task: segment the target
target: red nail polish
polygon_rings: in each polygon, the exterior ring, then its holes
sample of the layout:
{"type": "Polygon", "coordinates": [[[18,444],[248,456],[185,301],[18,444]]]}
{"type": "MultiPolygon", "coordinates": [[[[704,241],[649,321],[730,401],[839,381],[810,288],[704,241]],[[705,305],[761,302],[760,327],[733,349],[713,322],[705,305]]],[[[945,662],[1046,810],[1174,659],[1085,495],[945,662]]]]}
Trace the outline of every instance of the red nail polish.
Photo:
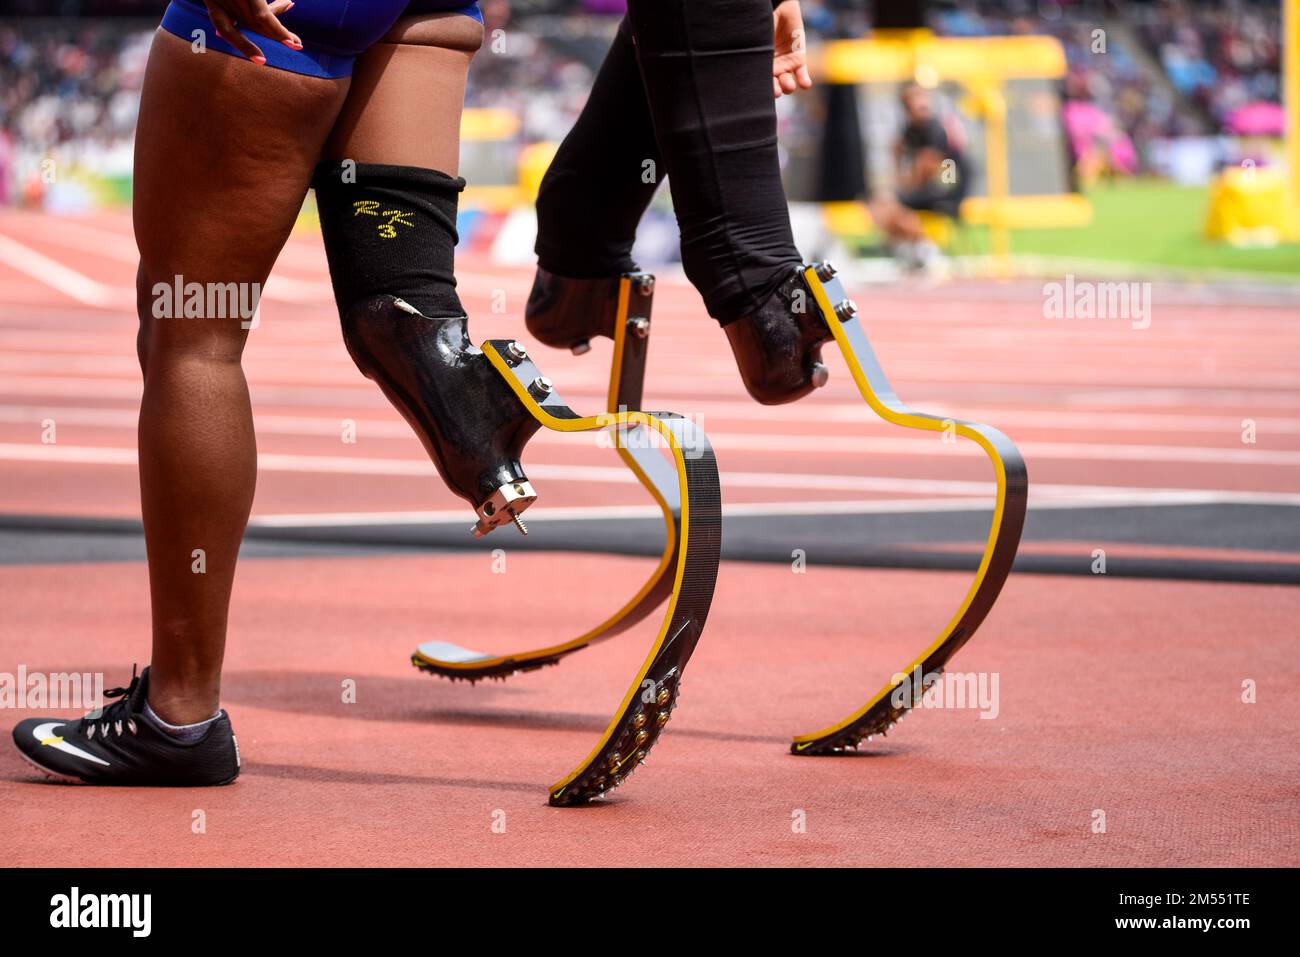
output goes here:
{"type": "Polygon", "coordinates": [[[266,56],[258,55],[250,58],[253,62],[259,65],[265,65],[267,61],[265,57],[266,56]]]}

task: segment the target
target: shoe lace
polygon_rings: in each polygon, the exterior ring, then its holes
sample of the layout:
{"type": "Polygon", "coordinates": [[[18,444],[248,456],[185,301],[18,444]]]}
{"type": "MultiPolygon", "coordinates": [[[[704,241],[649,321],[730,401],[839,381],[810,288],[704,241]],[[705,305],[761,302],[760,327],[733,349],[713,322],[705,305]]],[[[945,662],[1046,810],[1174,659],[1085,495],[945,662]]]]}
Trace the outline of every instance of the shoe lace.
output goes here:
{"type": "Polygon", "coordinates": [[[100,738],[106,738],[111,730],[118,736],[122,736],[124,725],[133,734],[137,733],[138,727],[128,710],[131,697],[139,685],[138,666],[133,665],[132,679],[128,686],[104,690],[104,699],[118,699],[108,706],[89,713],[82,718],[83,729],[88,739],[93,739],[98,730],[100,738]]]}

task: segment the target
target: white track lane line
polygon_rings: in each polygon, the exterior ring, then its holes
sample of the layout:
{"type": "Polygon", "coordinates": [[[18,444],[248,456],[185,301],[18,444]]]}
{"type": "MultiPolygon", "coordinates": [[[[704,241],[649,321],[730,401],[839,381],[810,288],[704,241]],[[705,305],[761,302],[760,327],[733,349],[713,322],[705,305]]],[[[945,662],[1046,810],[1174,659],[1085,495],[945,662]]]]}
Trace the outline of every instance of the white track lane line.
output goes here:
{"type": "MultiPolygon", "coordinates": [[[[923,495],[991,496],[992,484],[987,482],[814,474],[792,474],[723,471],[722,484],[736,488],[895,493],[923,495]]],[[[1300,505],[1300,494],[1273,492],[1053,484],[1031,484],[1031,500],[1116,504],[1128,501],[1145,503],[1186,504],[1205,502],[1300,505]]],[[[436,478],[436,471],[428,460],[363,458],[263,453],[258,458],[259,468],[266,471],[329,474],[361,474],[436,478]]],[[[62,464],[135,466],[138,460],[134,449],[106,447],[0,443],[0,460],[62,464]]],[[[632,473],[623,466],[613,467],[534,463],[527,470],[534,479],[632,485],[637,483],[632,473]]]]}
{"type": "MultiPolygon", "coordinates": [[[[134,313],[136,306],[136,293],[133,287],[110,286],[92,279],[0,233],[0,261],[57,291],[61,292],[86,305],[127,310],[134,313]]],[[[320,279],[301,279],[273,273],[262,291],[261,300],[284,303],[317,305],[334,309],[333,295],[327,276],[320,279]]],[[[128,249],[118,247],[110,253],[107,247],[94,243],[74,244],[82,251],[96,252],[116,261],[138,263],[138,255],[132,246],[128,249]]],[[[68,247],[66,236],[51,237],[51,242],[68,247]]]]}
{"type": "Polygon", "coordinates": [[[97,307],[135,310],[135,290],[108,286],[82,274],[0,233],[0,261],[55,291],[85,305],[97,307]]]}
{"type": "MultiPolygon", "coordinates": [[[[933,458],[937,456],[980,458],[984,454],[973,442],[942,443],[938,433],[907,438],[770,435],[708,432],[714,450],[725,453],[783,454],[792,453],[865,457],[887,455],[933,458]]],[[[1027,460],[1085,461],[1229,465],[1240,468],[1300,468],[1300,451],[1261,449],[1254,447],[1231,449],[1200,447],[1126,445],[1024,441],[1016,444],[1027,460]]],[[[272,460],[286,463],[280,470],[372,474],[424,474],[418,470],[428,463],[388,457],[263,454],[260,459],[268,469],[272,460]]],[[[76,461],[83,449],[88,461],[101,461],[95,457],[110,451],[97,446],[62,446],[0,442],[0,460],[31,461],[76,461]]],[[[533,442],[546,447],[584,448],[573,436],[540,434],[533,442]]],[[[598,444],[603,433],[591,433],[589,447],[607,448],[598,444]]],[[[773,482],[786,482],[786,476],[771,472],[773,482]]],[[[565,467],[534,464],[529,471],[553,467],[565,467]]]]}
{"type": "MultiPolygon", "coordinates": [[[[992,494],[982,498],[823,501],[796,503],[740,503],[723,506],[723,515],[730,518],[975,511],[992,510],[992,494]]],[[[1052,509],[1115,508],[1161,505],[1268,504],[1300,508],[1300,495],[1259,493],[1209,492],[1158,489],[1150,490],[1113,490],[1126,494],[1082,494],[1072,498],[1046,499],[1031,493],[1031,505],[1036,510],[1052,509]]],[[[399,526],[431,524],[471,524],[466,510],[442,510],[434,511],[314,513],[258,515],[250,521],[250,527],[269,528],[399,526]]],[[[538,504],[528,511],[530,525],[550,521],[585,521],[659,518],[662,513],[656,506],[583,506],[550,507],[538,504]]],[[[723,475],[724,487],[731,477],[723,475]]]]}
{"type": "MultiPolygon", "coordinates": [[[[997,423],[1005,431],[1016,427],[1056,429],[1060,431],[1174,432],[1241,434],[1242,417],[1200,415],[1180,413],[1136,413],[1073,411],[1038,411],[1007,408],[950,409],[941,402],[916,405],[938,415],[950,414],[970,420],[997,423]]],[[[710,401],[693,403],[700,424],[728,421],[768,426],[773,422],[879,424],[879,420],[861,403],[838,403],[824,402],[765,407],[749,402],[710,401]]],[[[134,429],[137,421],[134,410],[71,406],[43,406],[0,403],[0,422],[38,421],[53,414],[62,422],[134,429]]],[[[268,415],[257,413],[258,429],[287,434],[317,435],[338,434],[338,421],[335,417],[268,415]]],[[[1300,419],[1268,416],[1252,418],[1259,436],[1300,434],[1300,419]]],[[[360,431],[368,435],[398,435],[391,419],[361,419],[351,416],[360,431]]]]}

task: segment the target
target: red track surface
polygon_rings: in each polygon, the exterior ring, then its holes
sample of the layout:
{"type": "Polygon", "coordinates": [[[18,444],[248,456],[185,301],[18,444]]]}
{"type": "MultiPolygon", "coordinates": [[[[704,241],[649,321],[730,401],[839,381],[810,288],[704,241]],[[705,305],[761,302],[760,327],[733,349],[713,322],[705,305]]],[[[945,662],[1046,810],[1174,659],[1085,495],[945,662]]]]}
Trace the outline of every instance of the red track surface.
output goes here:
{"type": "MultiPolygon", "coordinates": [[[[1001,602],[956,667],[1000,674],[1000,716],[980,721],[973,711],[923,711],[865,757],[794,759],[784,742],[854,708],[926,643],[965,590],[966,577],[939,573],[728,565],[675,721],[643,771],[603,807],[570,811],[545,808],[545,787],[587,753],[650,638],[645,628],[550,670],[469,689],[414,674],[404,660],[416,641],[439,637],[498,652],[579,631],[625,596],[622,574],[644,571],[646,560],[510,552],[508,576],[491,575],[486,556],[245,561],[237,583],[226,691],[247,764],[239,784],[217,791],[122,792],[40,785],[7,748],[0,748],[0,849],[13,864],[854,863],[1159,864],[1300,863],[1294,730],[1298,723],[1294,637],[1300,591],[1275,587],[1013,576],[1001,602]],[[558,566],[580,587],[560,598],[551,584],[558,566]],[[358,680],[358,704],[340,704],[342,679],[358,680]],[[1259,682],[1259,704],[1239,702],[1245,679],[1259,682]],[[190,832],[192,810],[207,811],[207,834],[190,832]],[[1107,834],[1090,833],[1095,809],[1107,812],[1107,834]],[[506,834],[490,830],[496,809],[507,812],[506,834]],[[791,832],[795,811],[807,812],[807,833],[791,832]],[[40,822],[61,821],[57,840],[40,822]]],[[[917,408],[984,420],[1004,428],[1025,451],[1039,500],[1138,489],[1296,493],[1300,486],[1300,333],[1292,307],[1212,308],[1155,299],[1151,328],[1137,331],[1121,320],[1045,320],[1034,287],[859,292],[871,336],[902,397],[917,408]],[[1242,444],[1242,419],[1254,420],[1259,441],[1242,444]]],[[[139,514],[134,466],[133,248],[126,219],[56,220],[19,215],[0,217],[0,512],[116,516],[139,514]],[[45,418],[57,422],[57,444],[40,443],[45,418]]],[[[727,504],[992,496],[980,454],[873,423],[834,357],[831,388],[803,404],[764,411],[744,399],[724,344],[687,286],[667,280],[657,294],[647,405],[699,416],[718,450],[727,504]]],[[[430,510],[469,510],[442,488],[404,425],[349,362],[339,341],[318,239],[296,236],[267,292],[247,356],[264,459],[255,511],[260,516],[430,510]],[[340,441],[342,420],[358,422],[358,443],[340,441]]],[[[2,670],[104,670],[112,683],[148,651],[144,568],[120,564],[0,567],[2,670]]],[[[579,439],[534,443],[525,462],[544,498],[537,508],[644,503],[609,452],[579,439]]],[[[529,272],[462,257],[462,288],[476,338],[520,336],[529,272]],[[491,312],[494,290],[504,290],[505,315],[491,312]]],[[[608,351],[581,359],[537,349],[539,362],[577,410],[599,410],[608,351]]]]}

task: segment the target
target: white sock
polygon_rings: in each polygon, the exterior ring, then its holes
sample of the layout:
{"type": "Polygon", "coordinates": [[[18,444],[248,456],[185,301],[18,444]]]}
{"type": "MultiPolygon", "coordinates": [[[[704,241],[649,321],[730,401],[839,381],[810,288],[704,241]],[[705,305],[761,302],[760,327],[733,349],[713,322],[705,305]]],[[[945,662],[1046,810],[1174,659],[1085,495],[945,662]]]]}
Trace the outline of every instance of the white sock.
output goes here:
{"type": "Polygon", "coordinates": [[[167,722],[157,715],[146,699],[145,706],[145,716],[161,731],[186,743],[190,743],[199,739],[206,733],[208,726],[220,716],[219,711],[208,719],[197,723],[182,725],[174,725],[167,722]]]}

